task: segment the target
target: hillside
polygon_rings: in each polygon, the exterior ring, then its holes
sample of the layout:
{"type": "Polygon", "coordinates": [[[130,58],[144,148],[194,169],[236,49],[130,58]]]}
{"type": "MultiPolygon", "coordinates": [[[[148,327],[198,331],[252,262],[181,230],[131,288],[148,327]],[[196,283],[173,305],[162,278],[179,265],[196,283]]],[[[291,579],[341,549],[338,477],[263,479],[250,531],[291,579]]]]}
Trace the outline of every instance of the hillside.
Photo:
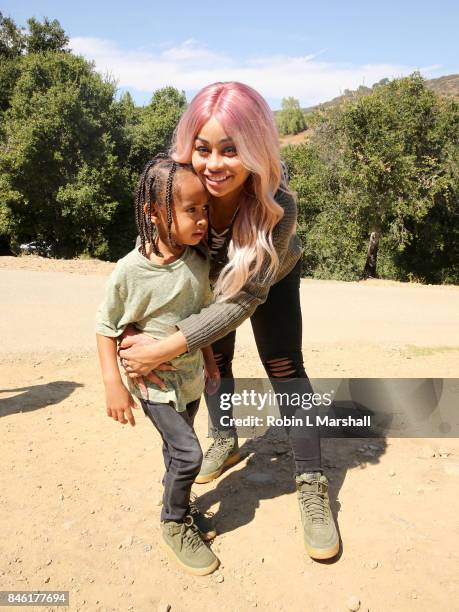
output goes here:
{"type": "MultiPolygon", "coordinates": [[[[434,79],[426,80],[426,86],[439,95],[458,98],[459,100],[459,74],[453,74],[444,76],[434,79]]],[[[357,95],[367,95],[371,93],[375,87],[388,83],[390,79],[383,79],[371,87],[360,86],[357,90],[345,90],[345,93],[330,100],[311,107],[303,108],[303,112],[307,114],[319,109],[323,109],[340,104],[344,101],[356,96],[357,95]]],[[[299,144],[305,141],[311,133],[310,129],[294,135],[288,135],[280,137],[280,142],[281,146],[293,144],[299,144]]],[[[280,111],[275,111],[276,114],[280,111]]]]}
{"type": "MultiPolygon", "coordinates": [[[[438,95],[449,96],[459,98],[459,74],[452,74],[433,79],[426,79],[426,85],[438,95]]],[[[330,100],[311,107],[307,107],[302,109],[305,113],[309,113],[319,108],[325,108],[339,104],[345,100],[353,97],[356,95],[367,95],[371,93],[374,88],[389,82],[389,79],[383,79],[371,87],[361,86],[356,90],[345,90],[343,94],[330,100]]]]}
{"type": "Polygon", "coordinates": [[[436,93],[440,95],[449,96],[459,98],[459,74],[453,74],[440,77],[435,79],[431,79],[426,81],[428,87],[436,93]]]}

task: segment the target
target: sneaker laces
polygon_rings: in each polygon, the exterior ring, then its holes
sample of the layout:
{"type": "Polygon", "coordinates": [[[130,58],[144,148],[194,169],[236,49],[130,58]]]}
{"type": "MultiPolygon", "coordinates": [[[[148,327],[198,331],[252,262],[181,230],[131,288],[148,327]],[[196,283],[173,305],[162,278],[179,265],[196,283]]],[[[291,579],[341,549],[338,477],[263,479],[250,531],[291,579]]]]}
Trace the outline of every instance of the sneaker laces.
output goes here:
{"type": "Polygon", "coordinates": [[[326,494],[327,490],[327,485],[319,480],[312,483],[317,486],[317,490],[298,490],[298,497],[306,515],[309,517],[312,523],[317,525],[324,524],[328,524],[329,520],[329,507],[326,494]]]}
{"type": "Polygon", "coordinates": [[[211,459],[218,458],[222,449],[223,451],[229,439],[221,436],[217,436],[213,442],[207,450],[205,454],[205,459],[211,459]]]}
{"type": "Polygon", "coordinates": [[[194,492],[190,492],[190,499],[188,509],[189,507],[189,515],[194,519],[197,515],[202,516],[208,518],[214,516],[214,513],[209,511],[204,513],[200,510],[197,503],[198,497],[194,492]]]}
{"type": "Polygon", "coordinates": [[[184,519],[191,519],[190,523],[183,522],[181,529],[182,539],[182,544],[181,548],[185,547],[190,549],[192,552],[196,552],[200,547],[204,545],[198,530],[191,515],[189,515],[184,519]]]}

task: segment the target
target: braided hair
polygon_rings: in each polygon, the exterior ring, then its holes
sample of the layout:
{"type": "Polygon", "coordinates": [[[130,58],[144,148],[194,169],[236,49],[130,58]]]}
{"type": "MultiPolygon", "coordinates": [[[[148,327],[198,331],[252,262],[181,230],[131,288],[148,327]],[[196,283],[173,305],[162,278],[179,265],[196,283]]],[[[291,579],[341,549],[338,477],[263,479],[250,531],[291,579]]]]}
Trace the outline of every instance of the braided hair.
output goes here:
{"type": "Polygon", "coordinates": [[[168,240],[170,248],[175,248],[179,246],[172,237],[171,229],[172,225],[172,210],[174,190],[174,177],[179,169],[194,172],[191,164],[181,164],[161,153],[150,160],[146,165],[139,179],[135,194],[135,218],[140,240],[140,252],[146,257],[146,243],[150,244],[155,255],[163,257],[159,249],[159,235],[157,227],[151,220],[154,203],[158,207],[165,206],[166,211],[168,240]],[[145,213],[145,205],[148,205],[145,213]]]}

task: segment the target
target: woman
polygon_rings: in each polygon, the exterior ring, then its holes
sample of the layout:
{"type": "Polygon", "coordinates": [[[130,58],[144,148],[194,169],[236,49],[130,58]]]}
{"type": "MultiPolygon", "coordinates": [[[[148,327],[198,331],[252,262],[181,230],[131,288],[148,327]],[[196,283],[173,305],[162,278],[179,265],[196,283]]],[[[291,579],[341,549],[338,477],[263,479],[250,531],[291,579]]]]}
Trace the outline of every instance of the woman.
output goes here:
{"type": "MultiPolygon", "coordinates": [[[[295,200],[283,180],[277,130],[273,114],[264,99],[252,88],[237,82],[211,84],[199,92],[186,110],[177,127],[171,154],[176,161],[191,164],[211,195],[209,242],[212,278],[216,302],[179,323],[177,332],[165,339],[148,345],[134,336],[126,337],[119,352],[131,377],[144,375],[184,352],[196,350],[211,343],[225,392],[231,392],[234,383],[231,366],[234,352],[235,329],[250,316],[259,355],[274,389],[285,391],[285,379],[295,379],[297,393],[299,381],[303,392],[312,391],[303,366],[301,343],[302,323],[299,294],[301,270],[301,246],[296,231],[297,212],[295,200]]],[[[326,559],[338,554],[339,540],[329,505],[327,477],[322,474],[318,428],[287,429],[295,461],[295,477],[307,551],[312,558],[326,559]]],[[[207,398],[214,440],[206,453],[197,482],[207,482],[219,476],[224,468],[240,460],[237,437],[234,428],[221,426],[218,401],[207,398]]],[[[280,405],[281,414],[289,417],[291,409],[280,405]]]]}

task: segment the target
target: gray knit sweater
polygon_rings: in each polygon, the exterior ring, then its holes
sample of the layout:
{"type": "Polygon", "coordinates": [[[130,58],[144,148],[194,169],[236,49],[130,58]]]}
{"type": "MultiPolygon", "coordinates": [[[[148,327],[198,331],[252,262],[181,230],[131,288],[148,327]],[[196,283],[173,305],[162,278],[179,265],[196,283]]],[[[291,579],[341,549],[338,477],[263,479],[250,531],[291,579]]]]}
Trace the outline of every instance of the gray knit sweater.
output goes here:
{"type": "MultiPolygon", "coordinates": [[[[229,300],[221,303],[214,303],[176,324],[185,336],[189,353],[195,351],[216,341],[235,329],[246,319],[252,315],[258,306],[266,301],[271,286],[264,279],[266,272],[266,266],[262,266],[260,273],[249,282],[247,282],[235,296],[229,300]]],[[[273,284],[279,281],[291,271],[301,256],[301,243],[296,233],[297,215],[297,206],[294,197],[289,193],[279,190],[275,195],[275,200],[284,209],[284,215],[273,230],[273,243],[279,258],[279,269],[273,284]]],[[[211,268],[211,278],[215,278],[223,266],[214,263],[211,268]]]]}

